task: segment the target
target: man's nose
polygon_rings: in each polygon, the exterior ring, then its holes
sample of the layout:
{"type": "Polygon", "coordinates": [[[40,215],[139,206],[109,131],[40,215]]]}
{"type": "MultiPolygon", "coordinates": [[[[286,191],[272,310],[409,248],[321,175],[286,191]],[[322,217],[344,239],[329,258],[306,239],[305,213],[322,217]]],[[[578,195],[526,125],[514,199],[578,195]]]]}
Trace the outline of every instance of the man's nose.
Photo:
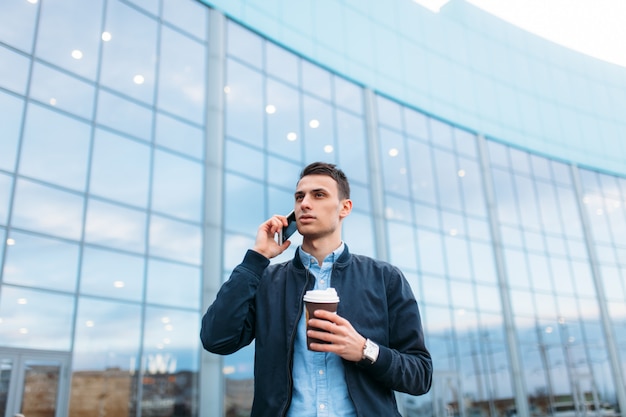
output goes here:
{"type": "Polygon", "coordinates": [[[302,208],[310,208],[311,206],[311,199],[308,195],[304,195],[300,203],[302,208]]]}

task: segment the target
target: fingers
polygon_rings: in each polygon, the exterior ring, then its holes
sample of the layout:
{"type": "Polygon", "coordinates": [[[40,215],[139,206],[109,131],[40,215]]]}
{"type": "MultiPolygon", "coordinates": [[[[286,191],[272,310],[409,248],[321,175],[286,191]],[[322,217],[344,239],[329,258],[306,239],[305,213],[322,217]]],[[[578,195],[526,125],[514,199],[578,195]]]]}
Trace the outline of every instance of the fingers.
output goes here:
{"type": "Polygon", "coordinates": [[[267,220],[259,226],[253,250],[258,252],[270,259],[281,254],[290,246],[291,242],[287,241],[279,245],[276,241],[274,237],[283,227],[287,225],[287,220],[285,216],[279,215],[275,215],[267,220]]]}
{"type": "Polygon", "coordinates": [[[315,351],[336,353],[344,359],[356,362],[361,360],[365,338],[358,333],[352,326],[349,321],[334,313],[322,310],[317,310],[314,312],[315,318],[311,318],[308,323],[308,326],[319,330],[308,330],[307,333],[310,337],[321,340],[329,344],[313,343],[309,346],[315,351]]]}

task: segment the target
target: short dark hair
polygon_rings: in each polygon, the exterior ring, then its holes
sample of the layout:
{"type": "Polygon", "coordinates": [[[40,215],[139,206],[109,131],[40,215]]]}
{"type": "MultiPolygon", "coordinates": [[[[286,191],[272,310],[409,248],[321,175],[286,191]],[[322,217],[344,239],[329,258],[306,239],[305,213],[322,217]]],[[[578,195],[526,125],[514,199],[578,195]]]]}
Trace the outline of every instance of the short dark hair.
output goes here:
{"type": "Polygon", "coordinates": [[[337,183],[338,191],[340,199],[350,199],[350,187],[349,182],[344,172],[335,165],[333,164],[322,162],[313,162],[305,167],[300,174],[300,179],[309,175],[325,175],[334,179],[337,183]]]}

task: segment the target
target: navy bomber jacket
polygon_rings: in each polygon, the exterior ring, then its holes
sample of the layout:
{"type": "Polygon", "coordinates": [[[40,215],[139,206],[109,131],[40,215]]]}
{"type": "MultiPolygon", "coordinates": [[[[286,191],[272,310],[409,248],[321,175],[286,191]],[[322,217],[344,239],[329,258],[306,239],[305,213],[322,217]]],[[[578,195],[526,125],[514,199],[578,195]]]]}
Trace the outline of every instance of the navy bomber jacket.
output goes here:
{"type": "MultiPolygon", "coordinates": [[[[350,254],[347,247],[334,264],[331,279],[340,299],[337,313],[349,321],[358,333],[378,344],[381,348],[377,360],[373,365],[367,360],[356,362],[343,361],[348,389],[359,417],[399,416],[393,390],[416,395],[424,394],[430,389],[432,378],[432,359],[426,347],[417,303],[408,283],[398,268],[386,263],[363,256],[350,254]]],[[[313,288],[314,278],[301,263],[299,254],[287,262],[271,265],[268,259],[249,249],[242,263],[234,269],[228,281],[221,287],[214,302],[203,317],[200,337],[205,349],[216,354],[230,354],[249,344],[256,338],[254,397],[251,417],[270,417],[285,416],[290,405],[293,382],[291,372],[297,324],[303,312],[303,297],[306,291],[313,288]]]]}

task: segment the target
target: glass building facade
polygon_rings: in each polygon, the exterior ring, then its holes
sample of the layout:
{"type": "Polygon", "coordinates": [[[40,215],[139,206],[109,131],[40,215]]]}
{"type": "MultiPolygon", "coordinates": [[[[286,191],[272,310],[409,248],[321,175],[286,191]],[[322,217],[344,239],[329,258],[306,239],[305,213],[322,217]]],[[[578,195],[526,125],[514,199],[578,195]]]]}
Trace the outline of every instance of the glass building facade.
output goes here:
{"type": "MultiPolygon", "coordinates": [[[[376,2],[265,2],[166,0],[8,0],[0,3],[0,416],[184,416],[213,417],[249,415],[253,391],[254,345],[224,358],[202,351],[198,337],[201,316],[254,239],[258,225],[275,213],[286,213],[293,207],[293,189],[301,167],[317,159],[340,165],[352,182],[354,209],[344,226],[344,239],[352,251],[388,261],[402,268],[419,302],[435,370],[432,391],[421,398],[397,394],[402,416],[617,416],[626,408],[626,124],[620,112],[626,105],[626,70],[583,57],[527,35],[456,0],[435,16],[410,1],[376,2]],[[393,27],[384,21],[390,15],[405,23],[393,27]],[[410,17],[420,30],[413,30],[399,16],[410,17]],[[502,45],[518,45],[513,56],[502,45]]],[[[295,244],[274,263],[292,257],[295,244]]]]}

